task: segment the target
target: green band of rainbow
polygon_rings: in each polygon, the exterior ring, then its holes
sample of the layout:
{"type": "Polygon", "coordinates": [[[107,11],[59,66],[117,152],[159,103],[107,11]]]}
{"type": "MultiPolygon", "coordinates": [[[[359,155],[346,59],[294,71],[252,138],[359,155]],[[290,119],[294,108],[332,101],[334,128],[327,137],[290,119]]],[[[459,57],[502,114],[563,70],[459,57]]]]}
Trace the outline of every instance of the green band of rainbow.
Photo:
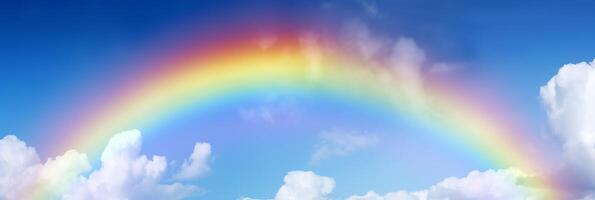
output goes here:
{"type": "MultiPolygon", "coordinates": [[[[513,128],[499,123],[481,109],[471,106],[455,93],[436,83],[427,80],[421,88],[415,88],[404,78],[383,64],[374,61],[364,60],[336,49],[306,44],[296,39],[278,38],[275,46],[265,49],[246,43],[222,45],[203,55],[192,55],[162,66],[158,70],[146,73],[141,81],[123,87],[121,96],[114,97],[92,111],[88,116],[75,123],[68,140],[60,145],[91,153],[101,151],[106,142],[113,134],[124,130],[136,128],[130,125],[158,123],[164,117],[174,115],[187,107],[199,107],[214,99],[224,99],[238,93],[262,90],[305,90],[334,95],[376,106],[380,106],[387,110],[444,130],[435,136],[461,141],[496,167],[515,167],[527,172],[541,172],[545,163],[530,153],[530,149],[524,145],[526,139],[513,128]]],[[[557,199],[559,193],[556,179],[549,177],[537,177],[530,182],[542,189],[549,199],[557,199]]]]}

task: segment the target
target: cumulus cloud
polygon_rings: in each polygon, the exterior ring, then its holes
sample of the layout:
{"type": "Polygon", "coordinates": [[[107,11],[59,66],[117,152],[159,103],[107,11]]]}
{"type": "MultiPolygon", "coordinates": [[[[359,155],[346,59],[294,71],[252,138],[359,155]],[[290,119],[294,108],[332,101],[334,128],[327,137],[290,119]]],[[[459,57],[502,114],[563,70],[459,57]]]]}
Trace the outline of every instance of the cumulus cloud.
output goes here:
{"type": "Polygon", "coordinates": [[[0,199],[18,199],[29,198],[33,195],[41,195],[56,198],[63,192],[73,185],[81,173],[90,170],[90,165],[85,154],[82,154],[72,150],[68,151],[63,155],[48,159],[48,161],[42,164],[34,148],[30,147],[13,135],[8,135],[0,140],[0,199]]]}
{"type": "Polygon", "coordinates": [[[16,136],[9,135],[0,140],[0,197],[3,199],[15,199],[22,196],[24,191],[23,190],[34,183],[34,178],[37,174],[41,166],[40,161],[34,149],[30,147],[27,147],[25,143],[19,140],[16,136]]]}
{"type": "Polygon", "coordinates": [[[556,75],[550,79],[548,83],[540,88],[540,95],[546,110],[553,135],[557,138],[562,148],[565,164],[563,171],[564,176],[571,176],[574,182],[575,189],[580,187],[586,190],[592,190],[595,185],[595,151],[595,60],[589,63],[585,62],[574,64],[567,64],[561,67],[556,75]]]}
{"type": "Polygon", "coordinates": [[[185,160],[182,166],[180,172],[176,176],[177,179],[181,179],[185,180],[194,179],[203,175],[210,170],[208,163],[211,153],[211,148],[210,144],[206,143],[196,143],[193,151],[189,159],[185,160]]]}
{"type": "Polygon", "coordinates": [[[274,199],[277,200],[324,200],[328,199],[328,195],[331,193],[335,186],[335,183],[333,179],[328,177],[316,175],[316,174],[310,171],[290,171],[284,178],[284,185],[281,186],[276,195],[274,199]]]}
{"type": "Polygon", "coordinates": [[[524,180],[531,177],[515,169],[506,169],[502,170],[490,170],[482,172],[477,171],[473,171],[463,178],[449,177],[428,189],[413,192],[405,191],[390,192],[384,195],[380,195],[373,191],[371,191],[361,196],[351,196],[347,200],[416,200],[439,199],[453,199],[464,200],[468,199],[501,200],[516,200],[541,199],[537,190],[528,186],[523,184],[524,180]]]}
{"type": "Polygon", "coordinates": [[[334,130],[332,131],[322,132],[319,136],[319,141],[316,147],[316,149],[310,161],[311,164],[319,164],[323,160],[333,156],[344,156],[349,154],[357,150],[363,149],[375,144],[377,140],[376,136],[363,134],[362,133],[334,130]]]}
{"type": "MultiPolygon", "coordinates": [[[[144,155],[140,155],[141,145],[141,135],[139,131],[135,130],[117,134],[111,138],[101,156],[101,165],[99,169],[92,171],[87,178],[83,175],[91,170],[91,166],[86,155],[70,149],[63,155],[48,159],[45,163],[41,162],[34,148],[29,147],[15,136],[10,135],[0,139],[0,199],[23,199],[44,197],[68,199],[182,199],[198,193],[200,189],[196,186],[177,182],[168,182],[165,176],[167,169],[167,159],[162,156],[154,156],[150,159],[144,155]]],[[[182,167],[179,174],[184,174],[184,180],[195,178],[207,172],[208,168],[206,161],[210,155],[210,145],[206,143],[197,143],[192,154],[182,167]]]]}
{"type": "Polygon", "coordinates": [[[187,185],[179,183],[162,183],[162,179],[167,167],[167,162],[165,157],[159,156],[153,156],[150,160],[144,155],[140,155],[141,145],[141,135],[138,129],[121,133],[116,135],[111,138],[101,157],[101,168],[91,173],[88,178],[81,178],[80,183],[70,192],[64,195],[64,199],[148,199],[181,199],[188,196],[193,193],[198,191],[197,187],[193,185],[187,185]]]}
{"type": "Polygon", "coordinates": [[[86,155],[73,150],[69,150],[63,155],[55,158],[51,158],[44,164],[39,177],[41,181],[42,188],[44,188],[46,192],[50,192],[52,196],[56,196],[61,194],[65,192],[73,186],[79,178],[81,173],[89,171],[91,168],[86,155]]]}
{"type": "MultiPolygon", "coordinates": [[[[335,186],[335,182],[333,178],[318,175],[311,171],[289,171],[284,178],[284,183],[279,189],[274,198],[274,200],[325,200],[329,199],[329,195],[333,190],[335,186]]],[[[247,197],[241,197],[237,200],[265,200],[263,199],[258,199],[247,197]]]]}
{"type": "MultiPolygon", "coordinates": [[[[472,171],[467,176],[462,178],[450,177],[426,189],[412,192],[403,190],[387,193],[383,195],[370,191],[363,195],[352,195],[345,199],[349,200],[423,200],[446,199],[469,200],[475,199],[490,200],[522,200],[543,199],[538,188],[534,188],[527,184],[527,180],[533,177],[523,173],[519,170],[511,168],[509,169],[478,171],[472,171]]],[[[274,199],[279,200],[321,200],[330,199],[331,194],[335,186],[335,182],[332,178],[317,175],[310,171],[292,171],[287,173],[284,179],[284,183],[278,191],[274,199]]],[[[241,200],[252,200],[252,198],[242,197],[241,200]]]]}

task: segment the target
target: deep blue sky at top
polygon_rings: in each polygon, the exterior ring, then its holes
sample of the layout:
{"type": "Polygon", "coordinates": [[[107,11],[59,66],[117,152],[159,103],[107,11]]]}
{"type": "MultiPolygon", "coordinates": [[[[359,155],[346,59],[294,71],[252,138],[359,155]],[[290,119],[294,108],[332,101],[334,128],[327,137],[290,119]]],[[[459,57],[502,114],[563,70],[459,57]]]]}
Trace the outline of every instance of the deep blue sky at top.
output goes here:
{"type": "Polygon", "coordinates": [[[539,130],[543,115],[537,98],[539,86],[544,84],[562,64],[573,62],[592,60],[595,49],[595,14],[593,1],[500,1],[488,3],[483,1],[403,1],[377,2],[378,15],[369,15],[358,1],[303,1],[299,2],[279,1],[152,1],[90,1],[1,1],[0,6],[0,133],[5,134],[15,134],[36,146],[44,132],[36,124],[51,115],[55,122],[65,117],[63,111],[69,103],[75,104],[82,95],[100,92],[106,82],[117,81],[125,63],[131,58],[137,58],[164,34],[188,30],[185,26],[192,25],[192,31],[210,30],[213,24],[226,24],[239,19],[250,22],[255,29],[265,29],[281,24],[289,24],[298,28],[328,25],[332,29],[349,20],[360,20],[369,25],[373,32],[390,37],[408,36],[416,40],[432,60],[471,63],[464,69],[479,76],[495,76],[499,82],[494,83],[511,94],[513,104],[526,114],[526,118],[539,130]],[[320,9],[326,5],[332,5],[332,9],[320,9]]]}

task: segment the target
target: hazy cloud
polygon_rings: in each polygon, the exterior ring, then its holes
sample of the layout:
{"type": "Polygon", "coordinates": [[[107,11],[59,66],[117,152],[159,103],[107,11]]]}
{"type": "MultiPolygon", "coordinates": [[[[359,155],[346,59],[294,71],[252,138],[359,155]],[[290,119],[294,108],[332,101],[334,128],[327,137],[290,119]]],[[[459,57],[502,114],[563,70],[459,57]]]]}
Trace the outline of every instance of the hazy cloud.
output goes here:
{"type": "Polygon", "coordinates": [[[310,161],[311,164],[319,164],[323,160],[333,156],[344,156],[349,154],[355,151],[366,148],[377,143],[377,139],[374,135],[369,135],[352,131],[346,131],[335,130],[331,131],[323,132],[319,135],[319,141],[313,154],[310,161]]]}

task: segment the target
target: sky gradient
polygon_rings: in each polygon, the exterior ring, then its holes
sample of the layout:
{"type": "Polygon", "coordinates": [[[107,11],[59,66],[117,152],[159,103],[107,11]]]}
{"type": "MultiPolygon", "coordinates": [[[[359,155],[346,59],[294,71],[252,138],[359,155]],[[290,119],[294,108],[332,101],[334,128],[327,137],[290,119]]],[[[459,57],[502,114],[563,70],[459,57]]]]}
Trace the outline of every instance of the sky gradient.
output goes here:
{"type": "Polygon", "coordinates": [[[582,199],[595,198],[595,148],[595,117],[595,71],[593,63],[595,25],[594,3],[589,1],[500,1],[496,2],[390,1],[226,1],[84,1],[54,2],[30,1],[0,3],[0,134],[0,197],[10,199],[141,199],[145,198],[166,199],[387,199],[582,199]],[[28,174],[31,178],[17,183],[16,174],[28,174]],[[502,188],[496,194],[483,196],[489,188],[502,188]],[[121,174],[122,179],[112,180],[113,174],[121,174]]]}

